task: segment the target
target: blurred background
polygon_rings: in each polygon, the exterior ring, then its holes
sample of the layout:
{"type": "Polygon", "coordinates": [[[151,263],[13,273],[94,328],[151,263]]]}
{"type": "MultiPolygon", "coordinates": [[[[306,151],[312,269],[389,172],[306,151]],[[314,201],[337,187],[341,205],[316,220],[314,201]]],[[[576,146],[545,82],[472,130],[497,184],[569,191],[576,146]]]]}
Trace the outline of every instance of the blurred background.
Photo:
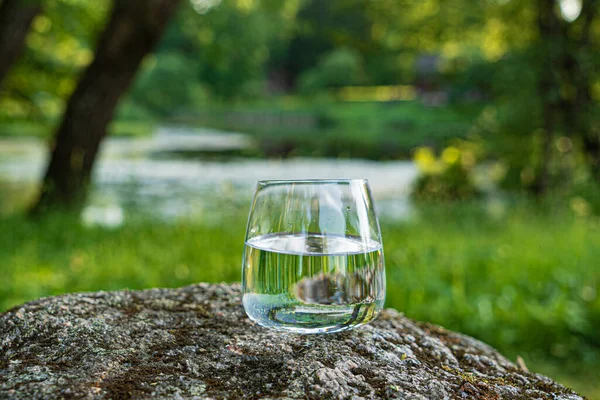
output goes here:
{"type": "Polygon", "coordinates": [[[600,2],[596,0],[329,0],[113,0],[0,0],[0,259],[4,283],[0,287],[0,310],[43,296],[67,292],[180,286],[197,282],[239,281],[246,216],[257,179],[330,178],[369,178],[373,191],[384,236],[388,283],[387,304],[412,318],[434,322],[476,337],[498,348],[513,360],[520,355],[531,371],[542,372],[590,397],[600,398],[600,294],[600,70],[600,2]]]}

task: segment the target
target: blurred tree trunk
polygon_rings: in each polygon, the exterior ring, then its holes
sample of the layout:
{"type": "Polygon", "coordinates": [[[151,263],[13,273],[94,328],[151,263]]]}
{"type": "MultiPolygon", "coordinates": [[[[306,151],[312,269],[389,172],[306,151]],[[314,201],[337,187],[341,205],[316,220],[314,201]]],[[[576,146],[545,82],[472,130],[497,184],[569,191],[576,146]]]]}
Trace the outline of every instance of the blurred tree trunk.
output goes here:
{"type": "Polygon", "coordinates": [[[582,21],[579,36],[567,31],[568,37],[573,38],[568,57],[565,63],[565,69],[569,84],[573,87],[574,91],[567,108],[565,126],[572,132],[573,136],[581,138],[584,152],[588,160],[592,173],[596,180],[600,183],[600,130],[592,122],[594,114],[594,105],[592,95],[592,83],[595,72],[594,52],[598,50],[591,45],[592,26],[600,11],[600,0],[583,0],[581,13],[579,17],[582,21]]]}
{"type": "Polygon", "coordinates": [[[0,83],[1,83],[13,64],[18,59],[24,48],[26,35],[34,18],[41,10],[41,0],[3,0],[0,4],[0,83]]]}
{"type": "Polygon", "coordinates": [[[538,25],[542,55],[540,66],[539,95],[542,107],[543,128],[541,154],[535,181],[532,188],[535,193],[542,194],[547,190],[551,176],[550,169],[553,158],[552,144],[555,135],[558,131],[574,140],[580,140],[589,166],[596,180],[600,182],[600,130],[592,123],[594,116],[594,104],[592,96],[592,84],[595,73],[595,48],[592,39],[592,28],[599,13],[600,0],[583,0],[581,12],[577,20],[573,22],[564,21],[556,12],[556,0],[538,0],[538,25]]]}
{"type": "Polygon", "coordinates": [[[531,188],[536,195],[541,196],[547,192],[550,182],[550,170],[552,159],[552,144],[560,115],[560,71],[556,70],[561,66],[563,47],[563,38],[561,30],[561,22],[555,11],[555,0],[537,0],[538,14],[539,46],[541,54],[539,67],[540,71],[538,85],[538,94],[541,105],[542,124],[540,153],[534,181],[531,188]]]}
{"type": "Polygon", "coordinates": [[[113,10],[108,24],[100,38],[94,60],[84,73],[69,101],[61,123],[55,135],[50,162],[47,168],[39,200],[31,211],[35,213],[52,208],[76,209],[80,207],[85,198],[93,167],[101,141],[106,136],[106,128],[112,117],[119,100],[130,86],[144,56],[150,52],[159,40],[179,1],[180,0],[115,0],[113,10]]]}

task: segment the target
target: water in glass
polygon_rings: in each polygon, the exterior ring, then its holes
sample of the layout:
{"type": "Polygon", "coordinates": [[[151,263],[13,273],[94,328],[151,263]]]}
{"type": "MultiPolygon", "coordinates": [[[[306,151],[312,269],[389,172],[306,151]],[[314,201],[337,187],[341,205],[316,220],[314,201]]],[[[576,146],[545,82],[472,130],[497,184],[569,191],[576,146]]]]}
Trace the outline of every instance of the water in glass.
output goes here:
{"type": "MultiPolygon", "coordinates": [[[[385,276],[383,252],[376,220],[371,222],[371,230],[368,226],[368,214],[374,219],[374,213],[364,207],[372,204],[366,183],[358,184],[366,189],[359,199],[354,199],[349,189],[347,199],[336,183],[322,183],[317,180],[306,183],[281,184],[268,195],[278,197],[288,207],[272,220],[280,220],[274,224],[257,220],[251,210],[243,264],[243,302],[245,310],[251,319],[266,327],[301,333],[325,333],[342,331],[371,321],[383,307],[385,288],[385,276]],[[362,218],[362,229],[353,229],[359,234],[352,234],[352,225],[360,226],[362,218]],[[300,198],[308,199],[308,205],[298,208],[301,203],[300,198]],[[262,234],[251,235],[261,230],[268,231],[262,234]],[[340,207],[349,201],[353,205],[340,207]],[[305,185],[299,188],[293,185],[305,185]],[[358,212],[351,212],[358,207],[358,212]],[[286,226],[286,231],[279,230],[286,226]]],[[[261,215],[261,202],[270,202],[260,197],[254,201],[253,211],[261,215]]]]}

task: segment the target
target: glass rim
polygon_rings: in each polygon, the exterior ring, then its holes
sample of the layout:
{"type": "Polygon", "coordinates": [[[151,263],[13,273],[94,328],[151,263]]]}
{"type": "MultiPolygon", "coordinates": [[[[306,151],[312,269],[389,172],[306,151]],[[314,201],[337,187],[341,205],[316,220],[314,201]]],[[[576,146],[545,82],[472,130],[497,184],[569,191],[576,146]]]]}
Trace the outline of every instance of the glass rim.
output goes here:
{"type": "Polygon", "coordinates": [[[258,180],[257,183],[260,186],[276,185],[307,184],[350,184],[355,182],[369,185],[368,184],[368,180],[364,178],[352,179],[337,179],[306,179],[274,180],[258,180]]]}

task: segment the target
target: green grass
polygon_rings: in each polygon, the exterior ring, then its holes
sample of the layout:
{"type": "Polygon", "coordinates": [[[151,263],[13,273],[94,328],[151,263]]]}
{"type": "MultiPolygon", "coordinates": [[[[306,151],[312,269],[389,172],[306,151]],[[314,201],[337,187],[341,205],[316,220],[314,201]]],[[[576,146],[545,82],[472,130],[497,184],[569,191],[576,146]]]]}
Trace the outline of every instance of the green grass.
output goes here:
{"type": "MultiPolygon", "coordinates": [[[[0,120],[0,137],[31,137],[48,138],[52,136],[58,122],[46,120],[10,120],[0,120]]],[[[130,121],[125,120],[121,121],[116,121],[111,123],[108,129],[110,135],[115,136],[147,136],[153,133],[155,127],[155,123],[147,121],[130,121]]]]}
{"type": "Polygon", "coordinates": [[[52,129],[52,124],[49,122],[26,120],[2,120],[0,123],[0,137],[49,137],[52,129]]]}
{"type": "MultiPolygon", "coordinates": [[[[592,397],[600,394],[600,389],[592,378],[600,373],[600,346],[597,333],[600,327],[600,297],[598,293],[600,278],[600,221],[598,217],[576,218],[565,214],[537,212],[533,206],[514,206],[506,215],[490,217],[482,207],[472,205],[457,207],[428,207],[420,209],[417,219],[407,223],[383,224],[388,281],[387,306],[396,308],[412,318],[430,321],[474,336],[496,347],[513,360],[520,354],[532,369],[547,373],[592,397]]],[[[73,291],[109,290],[126,288],[175,287],[195,282],[239,281],[245,216],[230,216],[217,226],[208,226],[200,222],[161,223],[142,218],[131,218],[123,227],[115,229],[86,228],[64,216],[53,215],[36,222],[17,217],[4,218],[0,223],[0,261],[5,279],[0,289],[0,310],[39,297],[73,291]]]]}

